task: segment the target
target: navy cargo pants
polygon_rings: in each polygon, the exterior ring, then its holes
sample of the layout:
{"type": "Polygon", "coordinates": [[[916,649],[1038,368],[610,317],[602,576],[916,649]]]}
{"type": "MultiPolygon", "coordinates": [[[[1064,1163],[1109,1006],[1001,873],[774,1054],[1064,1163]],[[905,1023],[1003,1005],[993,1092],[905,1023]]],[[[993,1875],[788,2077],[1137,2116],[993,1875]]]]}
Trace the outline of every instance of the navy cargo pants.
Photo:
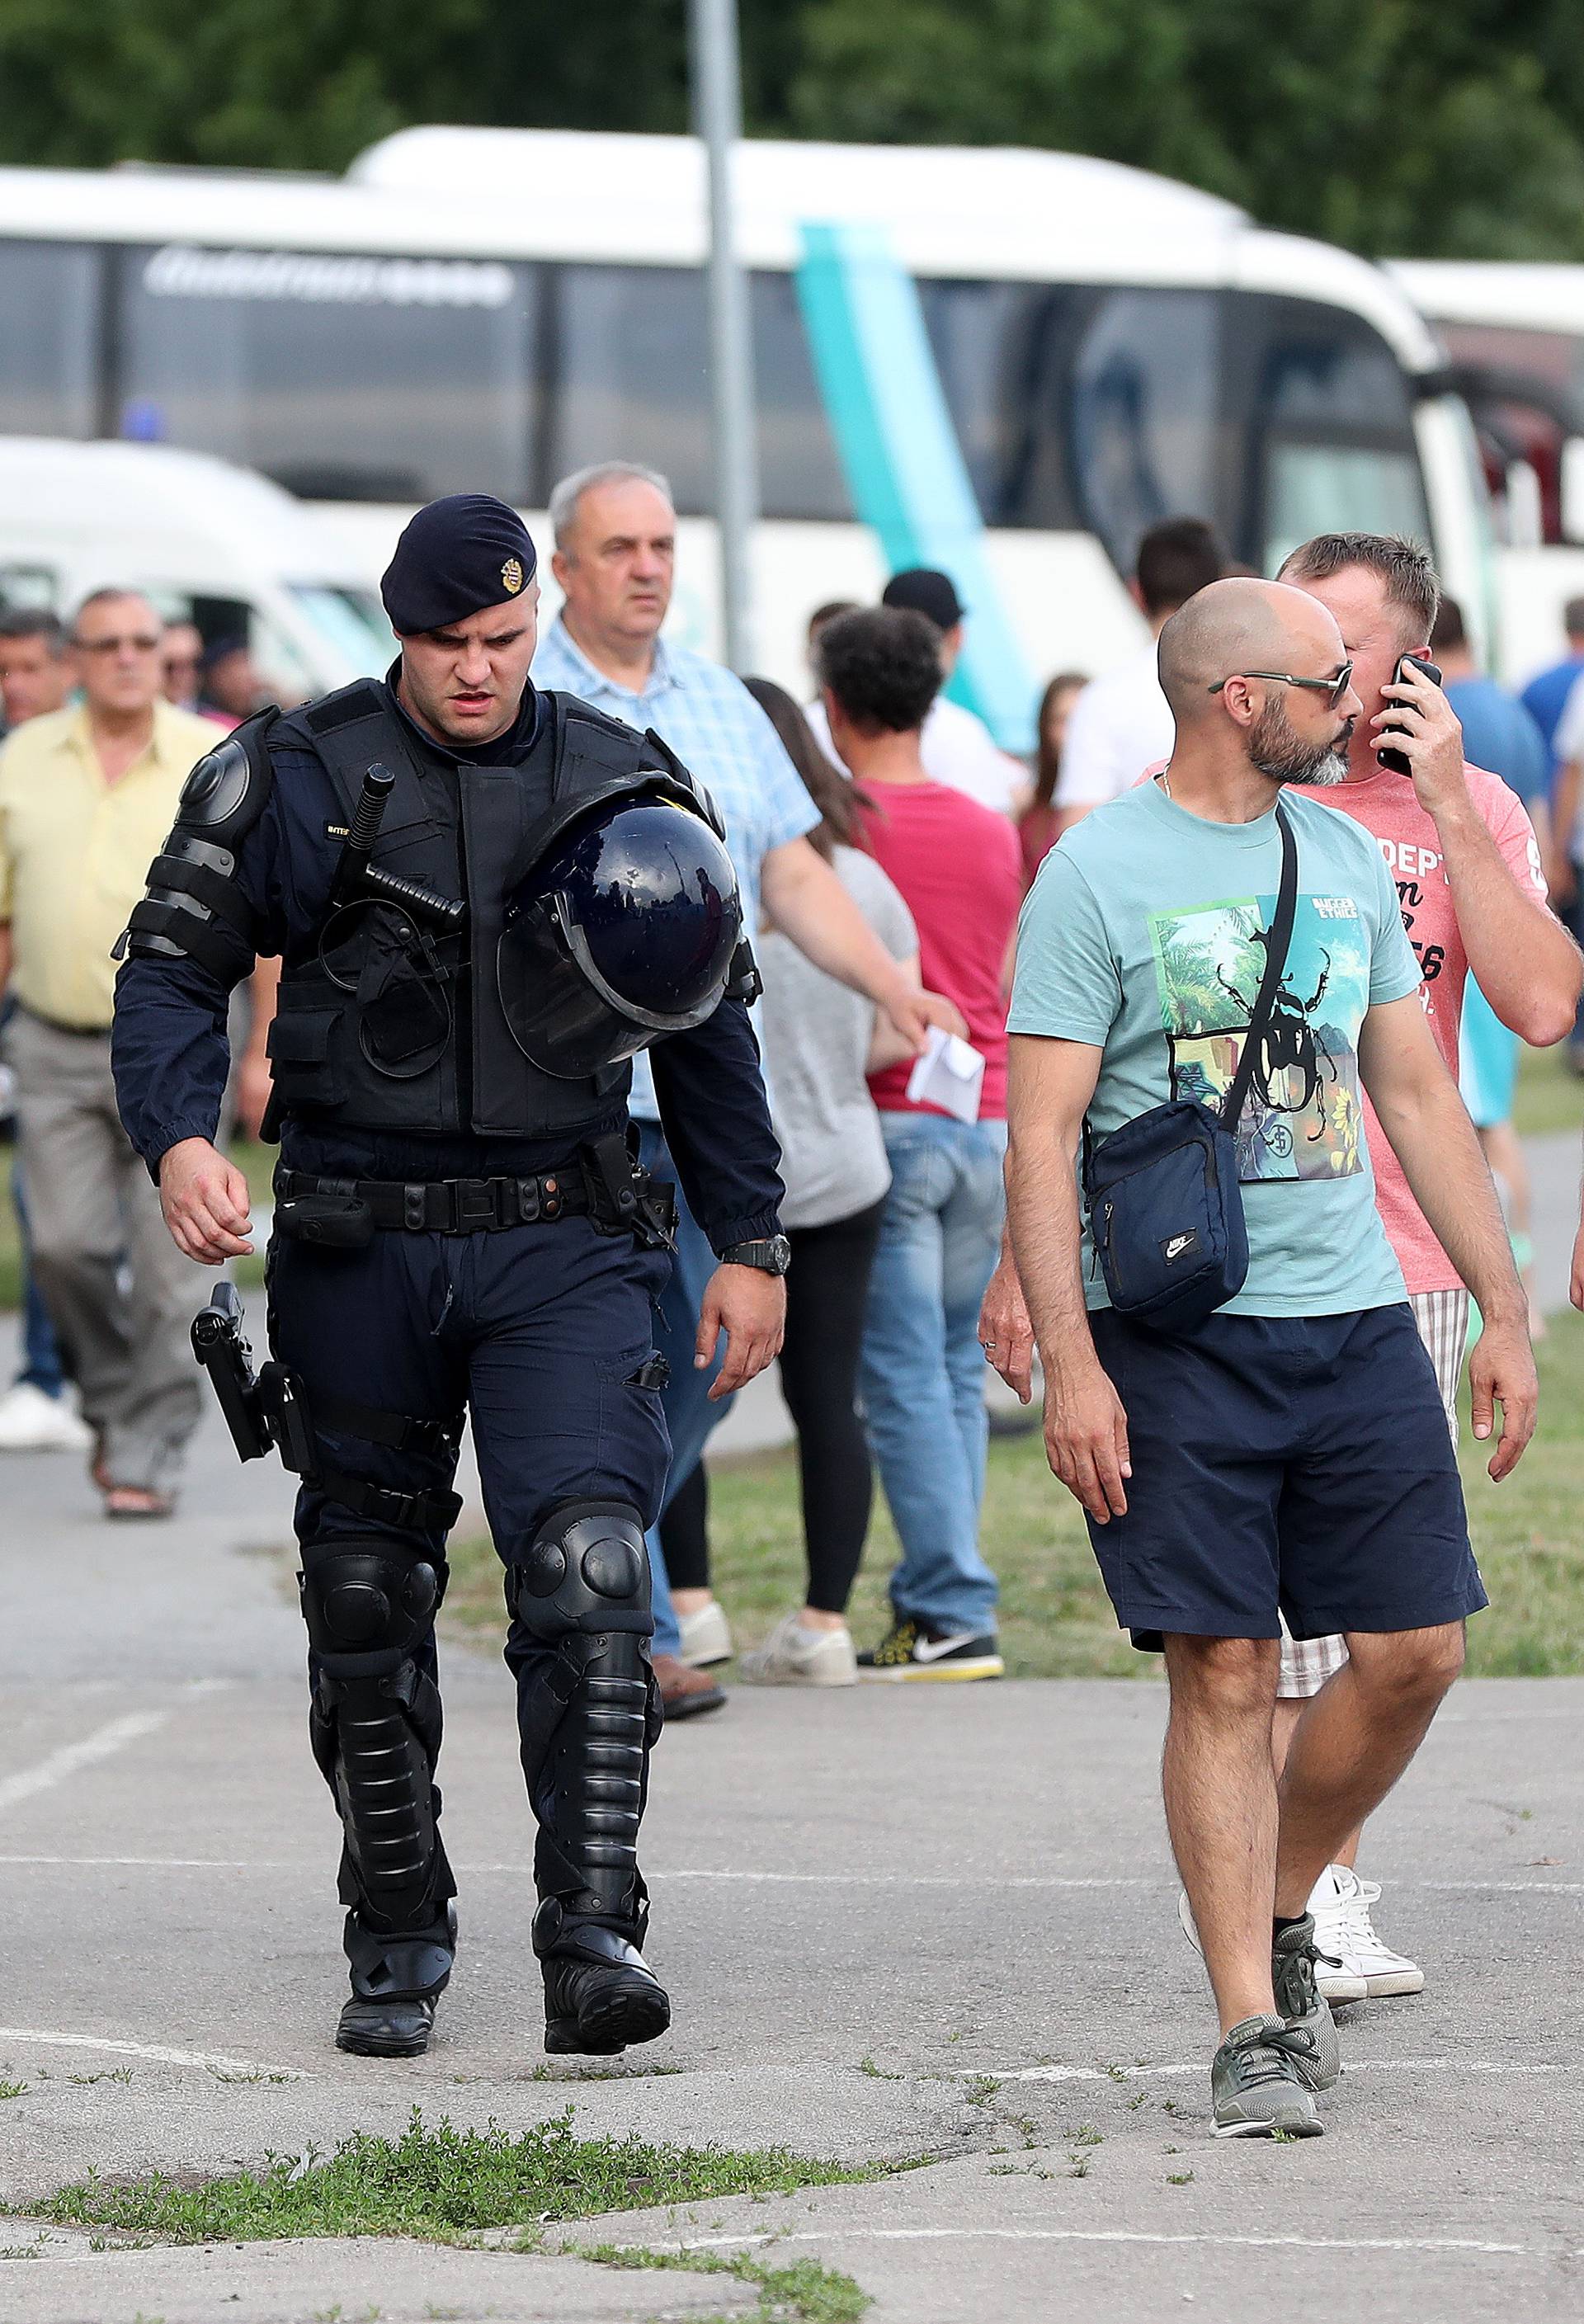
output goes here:
{"type": "MultiPolygon", "coordinates": [[[[601,1236],[581,1215],[493,1232],[458,1236],[382,1231],[364,1251],[340,1252],[274,1235],[268,1258],[272,1351],[301,1383],[322,1462],[355,1480],[405,1492],[448,1492],[456,1461],[448,1450],[389,1446],[314,1418],[315,1400],[344,1399],[412,1421],[445,1423],[469,1408],[488,1524],[505,1565],[523,1558],[541,1522],[561,1503],[593,1499],[629,1503],[647,1528],[659,1511],[670,1452],[659,1391],[640,1377],[654,1353],[655,1308],[671,1266],[668,1254],[642,1249],[627,1235],[601,1236]]],[[[410,1551],[418,1540],[443,1578],[446,1527],[401,1530],[350,1510],[306,1485],[299,1496],[294,1521],[299,1545],[388,1535],[410,1551]]],[[[557,1653],[511,1619],[504,1655],[516,1678],[526,1765],[549,1769],[540,1743],[529,1749],[544,1681],[557,1653]]],[[[533,1797],[543,1872],[555,1808],[548,1795],[533,1797]]],[[[437,1664],[432,1624],[412,1657],[432,1683],[437,1664]]]]}

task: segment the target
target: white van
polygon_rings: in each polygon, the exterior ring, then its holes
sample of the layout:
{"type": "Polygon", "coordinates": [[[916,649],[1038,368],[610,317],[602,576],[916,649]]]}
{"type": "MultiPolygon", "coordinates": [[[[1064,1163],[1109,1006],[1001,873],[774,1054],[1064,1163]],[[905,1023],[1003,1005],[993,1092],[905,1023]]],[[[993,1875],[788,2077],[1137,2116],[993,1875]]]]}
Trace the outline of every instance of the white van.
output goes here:
{"type": "Polygon", "coordinates": [[[207,639],[246,634],[261,672],[279,698],[294,701],[386,669],[396,647],[364,565],[347,556],[329,530],[281,487],[246,470],[209,456],[147,444],[0,437],[0,605],[49,607],[65,616],[95,587],[119,584],[145,592],[166,619],[193,619],[207,639]]]}

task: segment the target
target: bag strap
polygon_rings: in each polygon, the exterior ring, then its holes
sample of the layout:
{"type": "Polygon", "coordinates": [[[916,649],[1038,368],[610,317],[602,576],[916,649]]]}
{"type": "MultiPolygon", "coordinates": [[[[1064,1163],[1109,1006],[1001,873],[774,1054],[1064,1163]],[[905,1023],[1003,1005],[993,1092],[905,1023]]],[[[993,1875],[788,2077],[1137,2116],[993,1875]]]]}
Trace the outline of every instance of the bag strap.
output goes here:
{"type": "Polygon", "coordinates": [[[1235,1133],[1253,1076],[1259,1051],[1274,1012],[1277,991],[1285,972],[1294,921],[1297,893],[1297,851],[1295,835],[1278,798],[1275,812],[1282,842],[1283,858],[1275,913],[1268,934],[1265,971],[1250,1018],[1238,1068],[1219,1113],[1222,1128],[1235,1133]]]}

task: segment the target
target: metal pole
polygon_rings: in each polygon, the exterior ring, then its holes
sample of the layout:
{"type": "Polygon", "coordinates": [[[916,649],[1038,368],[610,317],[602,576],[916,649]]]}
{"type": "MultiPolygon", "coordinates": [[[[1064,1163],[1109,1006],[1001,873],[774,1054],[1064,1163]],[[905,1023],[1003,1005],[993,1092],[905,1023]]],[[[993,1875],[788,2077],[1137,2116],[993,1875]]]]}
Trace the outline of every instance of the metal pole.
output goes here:
{"type": "Polygon", "coordinates": [[[754,667],[751,558],[759,500],[751,333],[747,278],[735,255],[731,179],[734,147],[741,136],[741,83],[736,0],[689,0],[691,71],[695,125],[706,149],[710,224],[707,288],[715,509],[719,532],[725,659],[740,674],[754,667]]]}

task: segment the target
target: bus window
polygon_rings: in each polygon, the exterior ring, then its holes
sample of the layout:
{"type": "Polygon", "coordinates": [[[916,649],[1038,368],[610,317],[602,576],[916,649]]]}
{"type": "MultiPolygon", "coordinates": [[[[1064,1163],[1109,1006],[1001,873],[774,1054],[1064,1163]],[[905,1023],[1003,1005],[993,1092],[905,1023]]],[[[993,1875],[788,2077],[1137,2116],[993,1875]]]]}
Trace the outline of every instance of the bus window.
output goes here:
{"type": "Polygon", "coordinates": [[[1265,531],[1260,570],[1273,574],[1291,550],[1321,532],[1368,531],[1428,537],[1423,488],[1416,457],[1411,451],[1374,450],[1342,445],[1277,438],[1267,443],[1265,484],[1265,531]]]}
{"type": "Polygon", "coordinates": [[[703,277],[696,270],[566,264],[546,266],[547,358],[555,380],[541,496],[563,475],[597,462],[621,458],[657,469],[668,478],[678,513],[694,514],[711,506],[706,346],[703,277]]]}
{"type": "Polygon", "coordinates": [[[945,396],[986,525],[1054,530],[1091,530],[1101,537],[1119,573],[1129,572],[1139,535],[1150,524],[1173,514],[1217,515],[1220,375],[1216,296],[1202,291],[939,280],[920,282],[921,300],[945,396]]]}
{"type": "Polygon", "coordinates": [[[974,280],[922,280],[918,287],[925,319],[947,406],[985,524],[1070,530],[1082,521],[1072,499],[1060,430],[1048,426],[1047,385],[1071,327],[1073,310],[1084,303],[1086,294],[1045,285],[974,280]]]}
{"type": "Polygon", "coordinates": [[[523,503],[530,500],[538,271],[499,263],[168,246],[124,254],[120,286],[123,425],[184,447],[214,452],[261,470],[305,497],[421,501],[454,491],[485,489],[523,503]]]}
{"type": "Polygon", "coordinates": [[[1208,290],[1116,290],[1105,293],[1076,348],[1072,365],[1069,429],[1072,467],[1087,521],[1105,544],[1119,571],[1130,573],[1140,537],[1149,527],[1174,515],[1216,516],[1220,383],[1218,299],[1208,290]]]}
{"type": "MultiPolygon", "coordinates": [[[[561,476],[600,461],[622,457],[653,468],[668,477],[679,514],[707,514],[714,505],[705,277],[695,269],[547,264],[548,364],[556,383],[539,497],[561,476]]],[[[851,520],[851,505],[812,367],[792,275],[759,273],[751,278],[761,511],[768,518],[851,520]]]]}
{"type": "Polygon", "coordinates": [[[854,512],[813,366],[794,277],[788,273],[757,272],[750,277],[761,507],[766,517],[851,522],[854,512]]]}
{"type": "Polygon", "coordinates": [[[1229,366],[1226,390],[1245,446],[1242,515],[1232,535],[1247,543],[1242,554],[1267,573],[1296,544],[1323,530],[1401,531],[1429,538],[1428,515],[1407,379],[1391,349],[1366,320],[1343,309],[1269,294],[1229,293],[1228,341],[1238,349],[1238,363],[1229,366]]]}
{"type": "Polygon", "coordinates": [[[68,244],[7,241],[0,242],[0,433],[88,438],[98,433],[101,256],[96,248],[68,244]]]}

